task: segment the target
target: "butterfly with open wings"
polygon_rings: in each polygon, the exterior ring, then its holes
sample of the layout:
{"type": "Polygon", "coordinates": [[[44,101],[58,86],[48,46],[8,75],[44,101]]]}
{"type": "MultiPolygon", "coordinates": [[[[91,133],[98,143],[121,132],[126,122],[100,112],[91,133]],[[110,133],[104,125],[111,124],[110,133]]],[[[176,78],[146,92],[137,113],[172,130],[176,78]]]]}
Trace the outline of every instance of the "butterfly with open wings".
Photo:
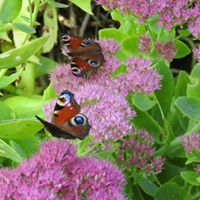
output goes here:
{"type": "Polygon", "coordinates": [[[93,40],[89,39],[84,39],[80,37],[72,37],[68,35],[66,35],[62,37],[62,41],[64,42],[64,45],[62,50],[63,54],[67,56],[69,58],[71,67],[71,71],[75,76],[80,77],[89,77],[93,71],[102,66],[104,59],[101,48],[99,44],[93,40]]]}
{"type": "Polygon", "coordinates": [[[80,107],[74,98],[74,94],[67,90],[66,90],[62,92],[57,100],[53,113],[51,123],[44,120],[37,116],[36,117],[52,135],[56,137],[61,137],[67,139],[76,139],[76,138],[80,139],[84,139],[89,133],[89,131],[91,127],[88,122],[88,118],[83,114],[80,113],[80,107]]]}

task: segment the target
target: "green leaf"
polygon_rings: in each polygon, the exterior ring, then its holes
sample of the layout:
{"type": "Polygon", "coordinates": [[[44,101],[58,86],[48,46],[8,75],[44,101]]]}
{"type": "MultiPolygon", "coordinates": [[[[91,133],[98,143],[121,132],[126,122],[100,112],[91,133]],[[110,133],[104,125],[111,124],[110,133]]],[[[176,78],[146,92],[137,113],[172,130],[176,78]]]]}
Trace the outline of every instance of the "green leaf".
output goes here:
{"type": "Polygon", "coordinates": [[[134,36],[133,37],[129,37],[123,40],[121,44],[124,49],[130,53],[133,54],[136,52],[137,52],[138,48],[138,37],[134,36]]]}
{"type": "Polygon", "coordinates": [[[162,108],[163,113],[166,115],[168,114],[170,107],[174,92],[174,80],[172,72],[169,68],[164,62],[159,62],[161,63],[157,63],[155,67],[157,68],[158,72],[162,77],[162,79],[160,83],[161,85],[161,89],[155,91],[155,93],[160,104],[162,108]]]}
{"type": "Polygon", "coordinates": [[[0,54],[0,68],[11,68],[26,62],[30,56],[31,56],[37,52],[46,42],[49,36],[46,36],[39,38],[32,41],[28,43],[21,47],[13,49],[4,53],[0,54]]]}
{"type": "Polygon", "coordinates": [[[15,111],[17,118],[33,117],[34,115],[42,113],[42,99],[41,97],[37,98],[33,98],[21,96],[13,96],[15,97],[6,98],[8,99],[4,100],[4,103],[8,106],[14,111],[15,111]]]}
{"type": "Polygon", "coordinates": [[[190,152],[185,152],[187,159],[186,163],[185,164],[187,165],[194,162],[200,163],[200,156],[199,158],[200,153],[200,149],[195,149],[194,151],[190,152]]]}
{"type": "Polygon", "coordinates": [[[171,158],[172,158],[172,159],[177,157],[180,158],[185,158],[185,154],[184,152],[183,145],[181,143],[179,138],[176,138],[172,141],[171,141],[167,148],[168,148],[166,152],[166,155],[171,158]]]}
{"type": "Polygon", "coordinates": [[[22,160],[22,159],[19,154],[18,154],[13,150],[15,149],[13,149],[5,142],[1,139],[0,140],[0,156],[10,159],[18,163],[22,160]]]}
{"type": "Polygon", "coordinates": [[[160,135],[163,134],[164,134],[163,131],[158,122],[153,119],[147,112],[143,112],[138,109],[135,106],[134,109],[135,110],[137,114],[136,117],[134,117],[131,121],[136,129],[143,129],[147,130],[149,134],[153,136],[155,139],[159,140],[160,135]]]}
{"type": "Polygon", "coordinates": [[[93,15],[91,8],[91,0],[80,0],[82,1],[78,0],[69,0],[81,9],[87,13],[91,15],[93,15]]]}
{"type": "Polygon", "coordinates": [[[35,29],[34,29],[26,24],[22,23],[20,23],[14,22],[16,23],[12,23],[13,27],[21,31],[29,34],[33,34],[36,33],[35,29]]]}
{"type": "Polygon", "coordinates": [[[184,96],[186,95],[186,91],[189,80],[189,76],[186,72],[182,71],[181,70],[178,76],[175,88],[175,98],[179,97],[180,96],[184,96]]]}
{"type": "Polygon", "coordinates": [[[133,105],[135,106],[142,111],[146,111],[151,109],[156,103],[156,101],[152,100],[146,95],[142,93],[138,94],[135,94],[131,96],[132,98],[131,97],[133,105]]]}
{"type": "Polygon", "coordinates": [[[184,180],[190,184],[197,186],[200,186],[200,182],[197,181],[197,178],[200,177],[199,173],[198,172],[190,171],[183,171],[185,172],[181,172],[180,175],[184,180]]]}
{"type": "Polygon", "coordinates": [[[29,137],[24,139],[20,140],[13,141],[16,147],[18,146],[18,149],[22,149],[23,151],[23,157],[27,158],[31,156],[33,154],[37,152],[39,148],[39,144],[41,143],[41,139],[38,137],[34,135],[30,135],[29,137]]]}
{"type": "Polygon", "coordinates": [[[181,36],[187,37],[191,35],[190,31],[187,29],[181,29],[183,30],[178,30],[178,32],[180,35],[181,36]]]}
{"type": "Polygon", "coordinates": [[[19,157],[26,158],[25,154],[22,148],[18,145],[16,141],[12,140],[10,140],[10,144],[11,146],[17,153],[18,154],[21,156],[19,157]]]}
{"type": "Polygon", "coordinates": [[[43,126],[42,125],[40,122],[32,119],[19,119],[15,120],[10,120],[0,121],[0,138],[7,139],[21,140],[29,137],[35,134],[40,130],[41,130],[43,126]]]}
{"type": "Polygon", "coordinates": [[[176,39],[174,43],[174,46],[176,50],[176,54],[174,58],[182,58],[186,56],[191,53],[191,51],[189,47],[183,42],[177,39],[176,39]]]}
{"type": "Polygon", "coordinates": [[[124,17],[116,10],[112,10],[111,12],[111,16],[113,20],[119,21],[121,25],[125,20],[124,17]]]}
{"type": "Polygon", "coordinates": [[[186,116],[192,120],[200,120],[200,98],[192,97],[179,97],[175,102],[175,104],[180,111],[186,116]]]}
{"type": "Polygon", "coordinates": [[[15,116],[14,112],[4,103],[0,101],[0,112],[1,110],[0,120],[4,120],[13,119],[15,116]]]}
{"type": "Polygon", "coordinates": [[[112,75],[113,79],[114,78],[125,73],[127,73],[127,67],[123,64],[121,64],[117,69],[113,71],[111,75],[112,75]]]}
{"type": "Polygon", "coordinates": [[[166,183],[164,184],[156,191],[155,196],[155,200],[188,200],[188,196],[187,191],[188,193],[187,189],[180,187],[178,184],[174,183],[169,182],[171,183],[166,183]]]}
{"type": "Polygon", "coordinates": [[[105,39],[103,38],[108,39],[109,39],[111,38],[119,42],[121,42],[126,36],[126,35],[117,29],[115,28],[107,28],[99,30],[99,38],[101,39],[105,39]]]}
{"type": "Polygon", "coordinates": [[[57,96],[57,95],[51,84],[49,84],[49,86],[44,90],[43,97],[43,101],[47,101],[53,98],[56,98],[57,96]]]}
{"type": "Polygon", "coordinates": [[[0,78],[0,88],[3,88],[7,86],[13,82],[21,75],[22,71],[21,70],[17,72],[12,74],[13,75],[8,76],[4,76],[0,78]]]}
{"type": "Polygon", "coordinates": [[[36,78],[42,75],[50,73],[56,66],[57,64],[55,61],[47,57],[41,56],[39,56],[39,60],[40,64],[38,64],[35,68],[35,76],[36,78]]]}
{"type": "Polygon", "coordinates": [[[4,23],[9,22],[15,19],[18,15],[21,9],[22,5],[22,0],[1,0],[0,5],[0,21],[3,21],[4,23]]]}
{"type": "Polygon", "coordinates": [[[139,184],[141,188],[142,188],[145,193],[153,197],[154,196],[156,191],[158,188],[158,186],[148,179],[143,177],[140,179],[140,180],[139,184]]]}
{"type": "Polygon", "coordinates": [[[62,3],[56,2],[53,0],[48,0],[48,2],[47,0],[48,4],[56,8],[66,8],[69,6],[67,5],[62,3]]]}
{"type": "Polygon", "coordinates": [[[46,43],[44,44],[43,49],[43,53],[46,53],[50,51],[54,46],[57,42],[57,34],[58,30],[57,17],[57,12],[55,7],[49,6],[45,9],[44,16],[44,25],[49,29],[46,31],[44,31],[43,35],[49,35],[49,37],[46,43]]]}
{"type": "MultiPolygon", "coordinates": [[[[0,39],[2,39],[8,42],[12,42],[10,38],[8,37],[8,33],[4,31],[0,31],[0,39]]],[[[0,24],[0,26],[1,26],[1,25],[0,24]]]]}
{"type": "Polygon", "coordinates": [[[191,96],[200,98],[200,67],[199,65],[195,65],[191,73],[190,78],[190,84],[188,84],[187,91],[187,96],[191,96]]]}

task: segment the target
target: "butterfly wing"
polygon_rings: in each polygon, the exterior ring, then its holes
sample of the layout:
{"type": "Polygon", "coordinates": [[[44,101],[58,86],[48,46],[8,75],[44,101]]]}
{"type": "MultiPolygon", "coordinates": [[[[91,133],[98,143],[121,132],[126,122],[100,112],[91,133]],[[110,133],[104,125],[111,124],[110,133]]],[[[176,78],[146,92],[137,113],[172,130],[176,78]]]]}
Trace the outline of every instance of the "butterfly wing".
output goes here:
{"type": "Polygon", "coordinates": [[[62,92],[59,97],[57,101],[54,109],[51,123],[47,122],[48,121],[43,120],[37,116],[36,117],[45,127],[53,136],[58,137],[62,137],[68,139],[72,139],[77,138],[82,139],[89,134],[90,126],[87,117],[84,115],[79,113],[80,111],[80,107],[74,98],[74,94],[66,90],[66,91],[62,92]]]}
{"type": "Polygon", "coordinates": [[[76,102],[74,98],[74,94],[67,90],[66,90],[62,92],[57,100],[53,113],[52,118],[52,123],[58,125],[63,125],[66,121],[70,121],[69,120],[80,112],[80,107],[77,102],[76,102]]]}
{"type": "Polygon", "coordinates": [[[54,137],[69,139],[75,139],[76,137],[59,128],[59,127],[53,124],[48,122],[37,116],[35,116],[44,126],[54,137]]]}
{"type": "Polygon", "coordinates": [[[103,65],[104,59],[100,45],[93,40],[87,39],[83,39],[79,37],[75,37],[65,36],[64,38],[65,44],[69,50],[70,51],[66,54],[71,58],[71,70],[74,75],[78,77],[86,77],[95,69],[103,65]]]}

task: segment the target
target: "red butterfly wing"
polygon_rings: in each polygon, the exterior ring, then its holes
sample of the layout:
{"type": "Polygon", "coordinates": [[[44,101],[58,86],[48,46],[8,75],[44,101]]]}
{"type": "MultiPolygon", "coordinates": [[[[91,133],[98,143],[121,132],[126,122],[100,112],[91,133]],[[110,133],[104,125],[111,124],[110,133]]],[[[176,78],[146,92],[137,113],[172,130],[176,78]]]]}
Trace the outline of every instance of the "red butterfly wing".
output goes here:
{"type": "Polygon", "coordinates": [[[80,111],[80,107],[77,103],[74,98],[74,95],[70,92],[66,90],[66,91],[62,92],[57,101],[54,110],[52,119],[52,123],[50,123],[42,119],[37,116],[36,117],[45,127],[53,136],[58,137],[62,137],[68,139],[72,139],[76,138],[83,139],[85,136],[89,134],[90,126],[88,122],[87,117],[84,115],[79,113],[80,111]]]}
{"type": "Polygon", "coordinates": [[[52,123],[56,124],[57,125],[63,125],[66,121],[70,121],[69,120],[80,112],[80,107],[77,103],[74,98],[74,94],[68,91],[65,91],[61,93],[56,103],[56,105],[53,112],[52,123]]]}
{"type": "Polygon", "coordinates": [[[99,67],[103,64],[104,60],[104,59],[100,45],[93,40],[87,39],[83,39],[79,37],[75,37],[65,36],[64,39],[69,50],[70,51],[66,54],[71,57],[71,70],[74,75],[78,77],[86,77],[91,74],[91,73],[94,69],[99,67]]]}

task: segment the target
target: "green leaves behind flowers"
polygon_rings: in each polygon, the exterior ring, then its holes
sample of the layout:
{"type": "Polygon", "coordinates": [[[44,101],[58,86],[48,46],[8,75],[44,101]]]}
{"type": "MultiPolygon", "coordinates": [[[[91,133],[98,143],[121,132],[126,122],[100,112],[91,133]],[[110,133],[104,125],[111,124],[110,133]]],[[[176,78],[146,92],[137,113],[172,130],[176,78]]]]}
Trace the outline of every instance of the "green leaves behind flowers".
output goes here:
{"type": "Polygon", "coordinates": [[[0,21],[5,22],[3,23],[9,22],[15,19],[18,15],[21,9],[22,5],[22,0],[1,0],[0,3],[0,21]]]}
{"type": "Polygon", "coordinates": [[[42,126],[40,122],[36,120],[30,119],[18,119],[14,120],[9,120],[1,121],[0,124],[0,138],[6,139],[21,140],[22,140],[31,136],[35,134],[40,130],[42,129],[42,126]]]}
{"type": "Polygon", "coordinates": [[[200,176],[198,172],[190,171],[183,171],[185,172],[181,172],[180,175],[184,180],[190,184],[197,186],[200,186],[200,176]]]}
{"type": "Polygon", "coordinates": [[[34,54],[45,44],[48,39],[49,36],[45,36],[40,38],[39,38],[32,41],[26,44],[21,47],[13,49],[4,53],[0,54],[0,68],[11,68],[26,62],[30,56],[31,57],[34,54]]]}
{"type": "Polygon", "coordinates": [[[195,65],[191,73],[190,78],[190,83],[188,84],[187,91],[187,96],[191,96],[200,98],[200,67],[197,63],[197,65],[195,65]]]}
{"type": "Polygon", "coordinates": [[[42,98],[40,97],[33,97],[17,96],[13,96],[15,97],[6,98],[8,99],[4,100],[4,103],[15,112],[17,118],[31,118],[37,114],[41,114],[42,112],[42,98]]]}
{"type": "Polygon", "coordinates": [[[13,82],[21,75],[22,71],[21,70],[17,72],[12,74],[13,75],[8,76],[4,76],[0,78],[0,89],[5,87],[12,83],[13,82]]]}
{"type": "Polygon", "coordinates": [[[182,187],[181,187],[176,183],[170,182],[166,182],[168,183],[164,184],[156,191],[155,196],[155,200],[187,200],[189,199],[188,194],[188,188],[182,187]]]}
{"type": "Polygon", "coordinates": [[[176,53],[175,58],[182,58],[186,56],[191,53],[191,51],[189,47],[183,42],[177,39],[176,39],[174,43],[175,49],[176,49],[176,53]]]}
{"type": "Polygon", "coordinates": [[[22,160],[22,159],[18,153],[5,142],[1,139],[0,140],[0,158],[1,156],[12,160],[18,163],[22,160]]]}
{"type": "Polygon", "coordinates": [[[190,119],[193,120],[200,120],[200,99],[195,97],[180,97],[176,100],[175,104],[180,111],[186,116],[190,119]]]}
{"type": "Polygon", "coordinates": [[[84,11],[89,14],[93,15],[91,8],[91,0],[80,0],[82,1],[78,0],[70,0],[70,1],[84,11]]]}

